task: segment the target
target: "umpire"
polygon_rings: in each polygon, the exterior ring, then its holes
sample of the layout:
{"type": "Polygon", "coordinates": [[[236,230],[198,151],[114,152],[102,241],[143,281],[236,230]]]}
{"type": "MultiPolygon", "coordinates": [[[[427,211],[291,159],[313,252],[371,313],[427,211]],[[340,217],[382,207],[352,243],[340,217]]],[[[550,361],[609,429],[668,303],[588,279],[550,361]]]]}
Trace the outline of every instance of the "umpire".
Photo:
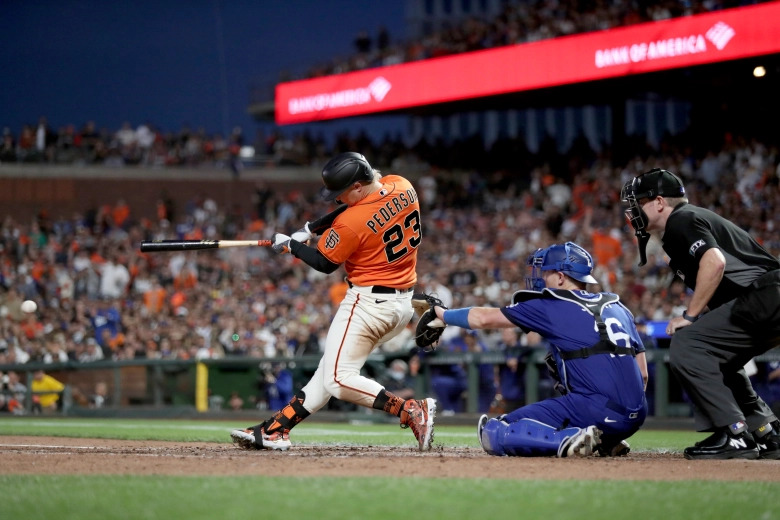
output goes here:
{"type": "Polygon", "coordinates": [[[780,345],[780,261],[764,249],[743,229],[711,211],[688,203],[683,183],[677,176],[666,170],[654,169],[631,180],[623,187],[621,198],[628,207],[625,212],[635,231],[639,247],[641,266],[646,262],[645,249],[651,234],[659,239],[669,259],[669,266],[693,292],[687,310],[669,322],[667,333],[672,335],[670,366],[694,404],[696,430],[715,433],[683,451],[686,459],[780,459],[780,423],[767,405],[755,392],[743,367],[753,357],[780,345]]]}

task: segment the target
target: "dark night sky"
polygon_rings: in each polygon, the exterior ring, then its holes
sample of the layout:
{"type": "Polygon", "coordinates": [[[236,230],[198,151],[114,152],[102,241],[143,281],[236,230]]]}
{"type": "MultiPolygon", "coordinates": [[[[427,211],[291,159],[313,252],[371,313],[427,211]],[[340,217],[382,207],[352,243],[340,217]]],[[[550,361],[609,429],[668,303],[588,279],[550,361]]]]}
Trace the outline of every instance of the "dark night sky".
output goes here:
{"type": "MultiPolygon", "coordinates": [[[[259,127],[247,113],[251,83],[272,84],[284,69],[300,74],[311,66],[353,53],[353,38],[363,28],[373,37],[382,24],[387,27],[393,40],[404,40],[404,2],[400,0],[375,1],[363,0],[250,0],[149,0],[117,1],[77,0],[57,1],[1,0],[0,7],[0,128],[8,126],[17,137],[23,123],[35,124],[40,116],[46,116],[54,128],[73,123],[78,129],[86,120],[94,120],[99,127],[117,130],[125,120],[134,126],[147,121],[164,131],[176,131],[186,124],[193,128],[203,127],[208,133],[227,132],[239,125],[250,140],[259,127]]],[[[325,132],[339,125],[324,126],[325,132]]]]}

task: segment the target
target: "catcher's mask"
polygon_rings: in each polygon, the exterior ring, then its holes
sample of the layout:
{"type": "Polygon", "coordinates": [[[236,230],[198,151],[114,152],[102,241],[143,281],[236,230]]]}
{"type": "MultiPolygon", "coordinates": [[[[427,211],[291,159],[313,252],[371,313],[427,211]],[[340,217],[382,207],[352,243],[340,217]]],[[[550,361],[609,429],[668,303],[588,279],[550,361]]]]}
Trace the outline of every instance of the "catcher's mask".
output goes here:
{"type": "Polygon", "coordinates": [[[528,259],[526,263],[531,269],[530,276],[526,276],[526,289],[536,291],[542,291],[546,286],[542,276],[543,271],[554,271],[561,272],[577,281],[594,284],[599,282],[591,275],[593,268],[593,257],[583,248],[574,242],[567,242],[563,245],[555,244],[546,248],[537,249],[528,259]]]}
{"type": "Polygon", "coordinates": [[[646,229],[649,221],[647,214],[643,211],[642,206],[647,199],[652,200],[659,196],[665,197],[676,198],[685,196],[685,189],[681,179],[669,171],[656,168],[636,177],[624,185],[621,192],[621,201],[629,206],[625,211],[625,215],[634,229],[638,242],[640,257],[639,266],[643,266],[647,262],[646,253],[646,247],[651,235],[646,229]]]}
{"type": "Polygon", "coordinates": [[[322,171],[322,178],[324,185],[321,191],[322,198],[327,201],[332,201],[336,199],[345,191],[356,182],[370,182],[373,178],[373,170],[371,166],[363,155],[355,152],[345,152],[336,156],[326,163],[322,171]]]}

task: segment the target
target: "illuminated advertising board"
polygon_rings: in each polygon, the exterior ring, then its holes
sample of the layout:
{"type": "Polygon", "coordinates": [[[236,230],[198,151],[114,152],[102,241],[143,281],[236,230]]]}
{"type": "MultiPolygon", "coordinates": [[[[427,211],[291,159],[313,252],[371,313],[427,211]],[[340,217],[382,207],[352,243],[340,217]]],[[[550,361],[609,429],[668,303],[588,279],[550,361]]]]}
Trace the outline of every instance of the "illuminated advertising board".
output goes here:
{"type": "Polygon", "coordinates": [[[277,124],[291,124],[384,112],[413,107],[502,94],[732,60],[780,52],[780,2],[769,3],[591,33],[570,36],[330,76],[277,84],[275,99],[277,124]]]}

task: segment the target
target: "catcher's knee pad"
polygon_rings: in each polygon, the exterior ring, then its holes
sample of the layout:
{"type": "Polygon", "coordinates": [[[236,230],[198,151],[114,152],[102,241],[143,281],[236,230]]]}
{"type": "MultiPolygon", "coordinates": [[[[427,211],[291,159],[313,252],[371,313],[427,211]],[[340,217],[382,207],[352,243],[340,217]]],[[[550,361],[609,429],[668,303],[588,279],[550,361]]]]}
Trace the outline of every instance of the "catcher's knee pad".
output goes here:
{"type": "Polygon", "coordinates": [[[506,455],[515,456],[554,456],[558,454],[559,448],[564,441],[580,432],[580,428],[572,427],[559,430],[544,423],[529,418],[525,418],[516,422],[509,424],[503,437],[501,449],[506,455]]]}

